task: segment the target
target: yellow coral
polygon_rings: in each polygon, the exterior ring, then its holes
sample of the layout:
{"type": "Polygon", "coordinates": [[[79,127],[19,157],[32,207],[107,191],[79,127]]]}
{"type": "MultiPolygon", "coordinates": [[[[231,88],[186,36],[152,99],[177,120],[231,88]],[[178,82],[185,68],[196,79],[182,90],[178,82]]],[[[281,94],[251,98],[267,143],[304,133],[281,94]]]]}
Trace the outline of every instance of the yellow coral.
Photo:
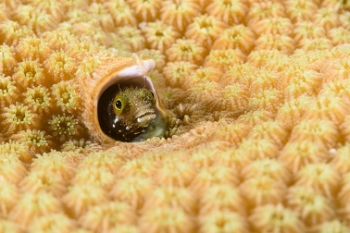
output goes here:
{"type": "Polygon", "coordinates": [[[343,146],[342,146],[335,151],[331,151],[336,154],[335,155],[332,159],[330,163],[336,170],[342,174],[345,174],[349,172],[349,160],[348,162],[349,157],[347,156],[349,153],[350,146],[349,143],[348,143],[343,146]]]}
{"type": "Polygon", "coordinates": [[[306,21],[311,20],[314,15],[315,14],[317,9],[317,5],[316,1],[298,0],[294,1],[288,1],[286,4],[286,8],[287,14],[292,21],[295,22],[306,21]]]}
{"type": "Polygon", "coordinates": [[[38,115],[34,113],[26,106],[22,104],[17,103],[14,105],[12,104],[4,109],[4,113],[1,114],[2,122],[1,121],[2,128],[1,132],[5,135],[9,135],[13,134],[17,131],[29,129],[31,127],[36,128],[36,127],[41,124],[38,122],[38,115]]]}
{"type": "Polygon", "coordinates": [[[218,69],[217,69],[210,67],[200,67],[193,72],[191,74],[188,78],[185,79],[185,85],[189,87],[190,87],[198,83],[205,81],[213,81],[218,82],[222,77],[223,73],[218,69]]]}
{"type": "Polygon", "coordinates": [[[214,166],[206,168],[202,168],[198,173],[193,180],[190,185],[190,187],[197,195],[203,192],[210,187],[215,184],[226,184],[237,185],[239,182],[238,178],[234,175],[234,173],[231,169],[224,167],[214,166]]]}
{"type": "Polygon", "coordinates": [[[105,5],[107,10],[112,17],[115,25],[118,26],[136,25],[137,21],[135,16],[132,10],[127,4],[125,1],[119,0],[109,0],[104,2],[104,6],[105,5]]]}
{"type": "Polygon", "coordinates": [[[231,27],[225,30],[219,38],[214,43],[212,48],[220,50],[221,49],[238,49],[242,50],[245,54],[249,54],[251,51],[253,47],[255,39],[255,36],[251,29],[241,24],[239,24],[239,25],[231,27]]]}
{"type": "Polygon", "coordinates": [[[56,51],[58,52],[53,52],[44,63],[44,66],[51,77],[49,78],[54,82],[58,82],[62,80],[68,80],[72,78],[72,73],[76,73],[76,64],[73,58],[72,58],[66,53],[62,51],[56,51]]]}
{"type": "Polygon", "coordinates": [[[46,84],[44,73],[42,66],[38,62],[29,60],[25,60],[25,61],[18,63],[17,67],[15,68],[15,72],[12,77],[16,81],[17,85],[23,88],[33,86],[40,84],[46,84]]]}
{"type": "Polygon", "coordinates": [[[163,168],[160,168],[155,175],[155,180],[157,184],[166,186],[181,187],[185,187],[189,185],[194,177],[195,177],[195,173],[192,166],[189,164],[179,162],[175,164],[168,162],[163,165],[163,168]]]}
{"type": "Polygon", "coordinates": [[[108,232],[114,227],[120,224],[129,224],[133,225],[136,224],[136,214],[130,206],[125,203],[121,202],[113,201],[115,202],[109,202],[99,205],[93,207],[87,210],[82,216],[79,220],[82,226],[88,229],[93,231],[108,232]]]}
{"type": "Polygon", "coordinates": [[[281,147],[285,146],[286,142],[288,139],[289,133],[290,133],[284,122],[278,121],[268,121],[263,123],[252,128],[250,132],[249,133],[248,137],[253,138],[264,139],[268,139],[274,142],[277,146],[281,147]]]}
{"type": "Polygon", "coordinates": [[[300,214],[300,217],[307,226],[312,226],[333,219],[335,215],[334,207],[332,201],[321,195],[311,188],[305,187],[296,187],[289,190],[287,197],[288,203],[288,207],[300,214]]]}
{"type": "Polygon", "coordinates": [[[314,39],[324,37],[326,33],[324,28],[312,22],[308,21],[302,21],[298,23],[297,23],[295,29],[294,27],[293,32],[294,38],[298,41],[308,38],[309,39],[314,39]]]}
{"type": "Polygon", "coordinates": [[[175,232],[184,233],[190,231],[190,232],[195,229],[195,225],[190,216],[184,211],[179,208],[174,208],[163,206],[159,208],[152,209],[142,215],[139,222],[140,230],[143,231],[147,231],[151,233],[166,232],[175,232]]]}
{"type": "Polygon", "coordinates": [[[237,63],[240,63],[245,61],[246,57],[242,51],[238,49],[229,49],[225,50],[211,50],[204,63],[205,66],[209,66],[220,69],[226,71],[232,66],[237,63]]]}
{"type": "Polygon", "coordinates": [[[94,186],[87,186],[83,184],[79,184],[72,187],[68,189],[68,191],[62,198],[63,203],[68,210],[69,213],[76,217],[80,216],[87,211],[87,209],[91,207],[109,201],[108,196],[106,192],[102,188],[94,186]]]}
{"type": "Polygon", "coordinates": [[[295,173],[305,166],[309,164],[326,161],[329,155],[327,149],[324,145],[315,143],[311,141],[297,141],[295,142],[290,142],[285,145],[280,154],[279,159],[289,170],[295,173]]]}
{"type": "Polygon", "coordinates": [[[152,49],[160,50],[162,52],[169,48],[180,35],[174,27],[170,25],[168,25],[161,21],[154,21],[156,22],[151,22],[144,25],[141,25],[141,30],[143,31],[144,35],[145,38],[149,48],[152,49]]]}
{"type": "Polygon", "coordinates": [[[52,193],[55,197],[60,197],[66,192],[66,188],[63,181],[61,177],[55,176],[51,176],[43,171],[33,171],[35,172],[30,172],[21,182],[19,185],[21,190],[35,194],[42,192],[52,193]]]}
{"type": "Polygon", "coordinates": [[[165,79],[166,84],[169,86],[176,87],[180,87],[184,84],[187,77],[198,67],[194,64],[189,62],[181,61],[179,62],[170,62],[164,67],[163,72],[165,79]]]}
{"type": "Polygon", "coordinates": [[[227,24],[219,20],[212,16],[206,14],[204,15],[200,15],[197,17],[193,19],[193,21],[187,28],[185,35],[188,38],[193,39],[197,41],[204,46],[210,48],[216,40],[228,26],[227,24]]]}
{"type": "Polygon", "coordinates": [[[238,113],[247,109],[248,107],[249,91],[247,87],[243,85],[238,84],[234,84],[232,85],[227,85],[223,91],[218,95],[222,95],[218,98],[216,105],[217,105],[215,109],[219,109],[225,111],[230,111],[238,113]]]}
{"type": "Polygon", "coordinates": [[[254,232],[267,231],[289,232],[291,233],[304,232],[306,229],[305,225],[299,218],[297,213],[285,207],[280,204],[274,205],[268,204],[270,205],[265,205],[256,207],[253,212],[249,219],[249,220],[252,225],[254,232]]]}
{"type": "Polygon", "coordinates": [[[0,178],[3,182],[0,188],[0,231],[17,232],[26,231],[45,232],[49,231],[70,232],[228,232],[347,232],[350,219],[349,163],[350,123],[349,111],[350,101],[350,64],[349,1],[329,0],[264,1],[244,0],[92,0],[58,0],[3,0],[0,5],[0,178]],[[155,60],[155,69],[148,73],[163,104],[177,119],[176,134],[170,138],[154,138],[138,143],[117,142],[108,144],[97,142],[83,112],[94,110],[87,94],[100,77],[127,61],[136,61],[137,67],[143,71],[141,60],[155,60]]]}
{"type": "Polygon", "coordinates": [[[25,25],[32,29],[36,34],[40,34],[46,31],[53,29],[58,19],[54,18],[51,14],[48,13],[43,10],[38,10],[34,4],[32,5],[19,5],[17,9],[14,12],[14,16],[15,20],[19,22],[21,25],[25,25]]]}
{"type": "Polygon", "coordinates": [[[1,53],[0,60],[0,70],[3,76],[4,75],[8,75],[12,74],[14,68],[16,64],[16,62],[14,50],[12,46],[11,47],[5,44],[0,46],[0,55],[1,53]]]}
{"type": "Polygon", "coordinates": [[[229,25],[236,24],[238,24],[242,22],[244,17],[248,10],[247,2],[240,0],[215,0],[205,8],[209,15],[212,15],[216,17],[229,25]]]}
{"type": "Polygon", "coordinates": [[[171,25],[178,29],[179,31],[183,31],[187,26],[187,25],[191,23],[193,19],[200,11],[200,7],[197,2],[198,1],[186,0],[168,0],[163,2],[161,10],[161,20],[167,24],[171,25]]]}
{"type": "Polygon", "coordinates": [[[20,198],[20,193],[18,188],[13,184],[7,181],[3,181],[4,185],[0,188],[0,208],[1,206],[0,216],[5,217],[3,216],[7,216],[16,204],[18,199],[20,198]]]}
{"type": "Polygon", "coordinates": [[[176,209],[182,209],[185,213],[192,214],[197,210],[196,199],[194,194],[189,190],[185,188],[180,188],[174,187],[168,186],[170,187],[161,187],[154,189],[156,190],[151,191],[149,196],[146,200],[143,208],[141,213],[146,213],[150,211],[154,208],[161,207],[168,207],[176,209]]]}
{"type": "Polygon", "coordinates": [[[112,189],[111,185],[113,182],[113,178],[114,178],[112,173],[106,169],[102,169],[94,168],[90,169],[84,168],[80,168],[77,172],[75,176],[71,181],[75,184],[94,184],[99,186],[103,188],[104,189],[112,189]]]}
{"type": "Polygon", "coordinates": [[[41,154],[45,152],[48,152],[50,148],[52,145],[51,137],[47,135],[45,131],[35,130],[26,130],[24,131],[19,131],[17,134],[11,135],[10,140],[15,140],[27,146],[28,149],[30,153],[34,155],[34,154],[39,153],[41,154]]]}
{"type": "Polygon", "coordinates": [[[328,164],[320,163],[313,163],[315,164],[310,164],[306,166],[302,169],[296,174],[296,186],[307,186],[311,187],[327,197],[334,197],[339,190],[340,184],[340,175],[333,167],[328,164]]]}
{"type": "Polygon", "coordinates": [[[291,21],[289,18],[277,17],[275,18],[269,18],[261,20],[254,25],[254,31],[257,35],[266,34],[275,34],[286,35],[290,34],[292,30],[292,26],[293,26],[291,21]]]}
{"type": "Polygon", "coordinates": [[[38,87],[28,88],[25,94],[25,99],[24,101],[29,107],[31,109],[36,113],[39,113],[40,115],[44,114],[48,114],[51,109],[52,109],[51,104],[52,104],[48,89],[44,87],[40,86],[36,86],[38,87]]]}
{"type": "Polygon", "coordinates": [[[56,106],[61,108],[63,112],[68,112],[73,113],[77,112],[81,106],[81,100],[77,94],[77,86],[68,81],[67,82],[63,81],[56,84],[51,87],[51,91],[54,101],[55,99],[56,106]]]}
{"type": "Polygon", "coordinates": [[[9,216],[11,220],[19,224],[23,227],[28,227],[31,223],[31,222],[39,217],[48,216],[46,215],[58,213],[62,211],[62,206],[59,200],[53,196],[53,194],[47,192],[43,192],[35,193],[28,192],[21,196],[21,198],[14,207],[9,216]]]}
{"type": "Polygon", "coordinates": [[[258,206],[262,206],[268,204],[277,204],[281,202],[283,198],[287,191],[286,185],[281,182],[275,180],[266,176],[259,176],[248,179],[240,185],[240,192],[243,198],[245,199],[249,206],[247,206],[251,209],[258,206]]]}
{"type": "Polygon", "coordinates": [[[30,231],[37,232],[46,232],[49,230],[63,232],[69,232],[73,230],[75,226],[73,221],[67,216],[61,213],[57,213],[59,214],[53,214],[41,217],[38,218],[34,220],[30,227],[29,226],[30,231]]]}
{"type": "Polygon", "coordinates": [[[308,140],[312,141],[316,144],[324,145],[327,148],[331,148],[336,145],[338,134],[336,126],[332,121],[324,120],[320,120],[316,121],[312,120],[303,120],[295,126],[291,135],[290,141],[293,142],[308,141],[308,140]]]}
{"type": "Polygon", "coordinates": [[[232,211],[226,210],[222,210],[224,211],[214,211],[209,214],[202,216],[200,216],[199,221],[201,226],[199,230],[199,232],[203,233],[218,232],[226,231],[231,232],[238,232],[247,233],[249,232],[248,225],[247,221],[241,216],[238,214],[232,211]]]}
{"type": "Polygon", "coordinates": [[[167,57],[170,62],[181,61],[187,61],[196,64],[201,64],[206,53],[205,49],[194,41],[195,40],[188,40],[178,39],[166,52],[167,57]]]}
{"type": "Polygon", "coordinates": [[[264,159],[260,160],[257,160],[251,163],[242,169],[241,173],[241,177],[245,179],[252,179],[250,178],[265,176],[272,179],[277,181],[281,181],[287,184],[291,181],[291,174],[281,162],[279,161],[274,160],[270,159],[264,159]]]}
{"type": "Polygon", "coordinates": [[[78,136],[81,132],[81,126],[79,126],[79,122],[76,118],[72,116],[68,116],[64,114],[65,115],[53,115],[51,119],[48,122],[49,126],[49,130],[52,134],[54,137],[58,138],[60,142],[70,139],[75,136],[78,136]]]}
{"type": "Polygon", "coordinates": [[[61,178],[66,182],[67,182],[73,177],[75,173],[73,163],[67,159],[68,155],[62,156],[63,155],[59,153],[55,153],[45,154],[44,152],[44,154],[36,157],[36,158],[31,165],[31,170],[34,171],[43,171],[50,176],[57,176],[61,178]]]}
{"type": "Polygon", "coordinates": [[[13,80],[8,76],[6,77],[3,75],[1,75],[0,78],[0,103],[2,107],[7,105],[12,101],[10,100],[18,98],[18,88],[15,84],[13,80]]]}
{"type": "Polygon", "coordinates": [[[254,24],[264,19],[268,18],[283,17],[285,16],[285,12],[283,4],[282,4],[278,1],[262,1],[256,2],[258,1],[252,1],[251,8],[250,6],[248,16],[246,20],[248,21],[249,25],[254,27],[254,24]]]}
{"type": "Polygon", "coordinates": [[[261,34],[261,36],[256,40],[256,44],[255,49],[258,50],[262,50],[266,49],[267,50],[271,50],[275,49],[280,51],[286,54],[291,54],[293,50],[294,52],[295,46],[295,41],[290,37],[286,35],[272,34],[261,34]]]}
{"type": "Polygon", "coordinates": [[[33,30],[25,26],[24,27],[20,25],[19,24],[18,22],[10,20],[5,20],[2,24],[1,22],[0,29],[1,41],[7,44],[8,45],[16,45],[19,43],[20,39],[25,38],[28,36],[33,36],[34,34],[33,30]]]}
{"type": "Polygon", "coordinates": [[[144,204],[145,200],[147,200],[146,196],[148,196],[146,194],[150,192],[154,187],[149,178],[143,178],[138,176],[135,176],[131,177],[127,177],[119,180],[117,183],[113,188],[110,193],[110,196],[115,199],[119,201],[128,203],[130,206],[136,210],[139,210],[144,204]]]}
{"type": "Polygon", "coordinates": [[[160,10],[162,1],[160,0],[153,0],[149,1],[141,0],[130,0],[129,2],[130,6],[134,9],[135,12],[139,22],[144,22],[151,21],[155,20],[160,10]]]}

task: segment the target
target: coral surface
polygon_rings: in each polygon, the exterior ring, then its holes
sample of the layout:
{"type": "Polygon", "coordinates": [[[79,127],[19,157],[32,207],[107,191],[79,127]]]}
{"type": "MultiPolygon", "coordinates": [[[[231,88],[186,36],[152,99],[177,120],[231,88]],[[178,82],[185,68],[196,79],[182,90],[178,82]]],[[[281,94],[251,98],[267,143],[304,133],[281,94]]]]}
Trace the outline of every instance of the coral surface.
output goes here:
{"type": "Polygon", "coordinates": [[[127,232],[158,233],[274,232],[293,233],[350,232],[350,24],[349,1],[329,0],[60,0],[1,0],[0,6],[0,232],[127,232]],[[89,103],[81,93],[85,91],[84,79],[94,76],[107,59],[134,58],[154,59],[156,66],[149,74],[165,107],[177,116],[180,122],[176,134],[169,138],[154,138],[138,143],[115,142],[106,144],[96,140],[83,113],[89,103]]]}

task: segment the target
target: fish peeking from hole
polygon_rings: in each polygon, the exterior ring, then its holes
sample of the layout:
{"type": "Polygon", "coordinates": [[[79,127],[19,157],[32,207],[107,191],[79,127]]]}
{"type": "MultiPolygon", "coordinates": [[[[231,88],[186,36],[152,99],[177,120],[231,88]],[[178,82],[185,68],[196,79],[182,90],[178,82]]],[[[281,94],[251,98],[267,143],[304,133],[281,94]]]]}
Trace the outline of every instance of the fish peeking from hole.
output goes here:
{"type": "Polygon", "coordinates": [[[142,60],[136,56],[131,58],[108,58],[97,67],[94,72],[90,75],[79,79],[83,88],[79,89],[82,97],[86,102],[85,106],[82,113],[82,117],[86,126],[89,130],[92,138],[102,143],[114,143],[115,141],[130,142],[137,142],[146,140],[155,137],[162,138],[167,138],[172,136],[176,132],[179,121],[175,115],[163,107],[156,90],[150,78],[146,74],[156,65],[152,59],[142,60]]]}
{"type": "Polygon", "coordinates": [[[154,136],[163,136],[159,129],[168,127],[168,121],[158,109],[157,107],[154,93],[143,87],[132,86],[126,87],[121,87],[118,85],[114,85],[107,89],[100,97],[100,104],[98,106],[98,110],[99,122],[104,122],[100,125],[103,132],[110,137],[116,140],[129,142],[134,141],[140,141],[147,138],[151,134],[154,136]]]}

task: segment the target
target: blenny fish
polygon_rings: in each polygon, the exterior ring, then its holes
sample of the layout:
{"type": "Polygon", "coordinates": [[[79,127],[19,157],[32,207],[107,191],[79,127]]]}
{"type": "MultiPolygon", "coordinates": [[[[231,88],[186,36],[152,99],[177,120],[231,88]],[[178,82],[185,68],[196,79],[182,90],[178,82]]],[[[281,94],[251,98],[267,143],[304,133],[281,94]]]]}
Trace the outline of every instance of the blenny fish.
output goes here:
{"type": "Polygon", "coordinates": [[[150,59],[142,60],[138,57],[134,58],[106,58],[96,69],[91,75],[79,78],[81,87],[80,92],[86,103],[82,114],[84,122],[91,133],[91,136],[101,142],[112,142],[116,141],[133,142],[142,141],[154,137],[170,137],[175,131],[176,121],[176,117],[162,106],[157,93],[151,80],[146,74],[155,66],[154,61],[150,59]]]}

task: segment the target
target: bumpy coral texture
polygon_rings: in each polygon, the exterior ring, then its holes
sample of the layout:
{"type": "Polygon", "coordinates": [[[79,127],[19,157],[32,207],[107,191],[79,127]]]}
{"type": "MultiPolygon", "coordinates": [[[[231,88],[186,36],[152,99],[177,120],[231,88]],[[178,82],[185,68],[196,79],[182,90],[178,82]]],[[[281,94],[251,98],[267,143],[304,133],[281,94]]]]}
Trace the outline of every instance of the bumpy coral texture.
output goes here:
{"type": "Polygon", "coordinates": [[[349,1],[327,0],[277,0],[265,1],[243,0],[50,0],[3,0],[0,6],[0,232],[187,232],[213,233],[218,232],[274,232],[293,233],[350,232],[350,33],[349,1]],[[155,59],[156,67],[150,74],[164,105],[178,117],[181,122],[175,135],[168,139],[155,138],[139,143],[100,144],[94,141],[81,114],[86,103],[79,93],[84,88],[77,79],[90,76],[106,57],[135,57],[155,59]]]}

